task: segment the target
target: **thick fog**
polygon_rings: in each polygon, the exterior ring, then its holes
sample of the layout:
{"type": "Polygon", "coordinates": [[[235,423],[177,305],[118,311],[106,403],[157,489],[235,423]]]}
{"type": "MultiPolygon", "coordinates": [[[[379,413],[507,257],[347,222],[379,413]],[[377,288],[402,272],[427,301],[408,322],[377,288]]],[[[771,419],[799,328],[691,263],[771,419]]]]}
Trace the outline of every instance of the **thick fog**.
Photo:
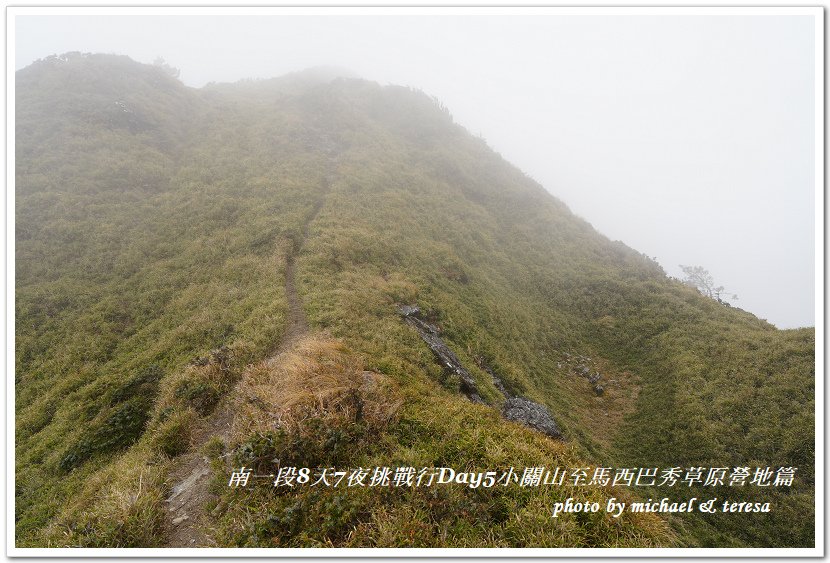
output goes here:
{"type": "Polygon", "coordinates": [[[229,16],[16,16],[15,19],[15,68],[19,69],[39,58],[69,51],[118,53],[149,64],[159,57],[181,70],[180,80],[191,86],[255,77],[268,78],[316,65],[338,65],[370,80],[414,86],[440,99],[455,118],[605,234],[655,258],[671,276],[681,277],[680,264],[704,266],[718,284],[740,297],[733,303],[783,328],[815,325],[816,203],[815,24],[812,16],[743,15],[503,16],[466,15],[450,16],[285,15],[229,16]]]}

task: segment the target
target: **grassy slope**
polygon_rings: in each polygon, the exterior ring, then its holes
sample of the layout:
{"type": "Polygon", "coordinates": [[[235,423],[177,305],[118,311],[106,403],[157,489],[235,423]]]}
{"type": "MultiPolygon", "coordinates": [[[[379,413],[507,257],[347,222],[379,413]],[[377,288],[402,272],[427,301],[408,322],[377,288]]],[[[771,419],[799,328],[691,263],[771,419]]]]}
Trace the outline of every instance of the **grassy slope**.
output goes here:
{"type": "MultiPolygon", "coordinates": [[[[404,376],[414,368],[395,366],[395,358],[411,357],[415,351],[400,354],[400,340],[416,336],[398,333],[392,301],[415,301],[438,312],[445,334],[471,366],[475,357],[485,357],[513,388],[548,404],[566,431],[595,462],[629,466],[798,466],[801,480],[796,494],[772,495],[778,514],[712,518],[708,524],[696,522],[690,544],[810,545],[812,541],[813,405],[813,330],[780,331],[742,311],[723,306],[668,278],[653,262],[618,243],[609,242],[464,132],[448,127],[437,137],[417,134],[426,116],[412,110],[411,123],[379,120],[378,130],[399,132],[365,152],[363,146],[347,159],[360,165],[340,169],[340,179],[318,221],[320,237],[307,247],[309,255],[301,264],[312,318],[335,333],[364,343],[366,354],[382,368],[404,376]],[[597,400],[583,379],[575,378],[562,356],[567,352],[588,355],[617,386],[597,400]],[[591,423],[616,411],[628,414],[623,426],[591,423]],[[627,397],[630,373],[641,389],[635,405],[627,397]]],[[[429,366],[429,356],[419,358],[422,366],[429,366]]],[[[729,491],[714,491],[722,499],[729,491]]],[[[482,386],[488,378],[479,372],[482,386]]]]}
{"type": "MultiPolygon", "coordinates": [[[[374,371],[402,407],[376,428],[331,407],[315,414],[318,444],[307,430],[273,436],[256,416],[238,437],[244,453],[293,455],[299,463],[478,467],[578,465],[797,465],[800,479],[812,473],[813,330],[779,331],[745,312],[724,307],[667,278],[656,264],[620,243],[611,243],[464,130],[421,93],[352,80],[321,85],[300,75],[280,80],[188,90],[156,70],[113,57],[77,57],[68,62],[42,63],[18,73],[17,250],[17,512],[19,545],[153,545],[161,529],[165,473],[186,444],[187,429],[245,370],[268,355],[283,330],[286,308],[282,279],[285,257],[303,236],[302,225],[321,204],[297,262],[297,284],[318,339],[304,352],[374,371]],[[564,446],[500,419],[493,408],[471,405],[459,396],[415,333],[398,319],[394,304],[417,302],[435,315],[445,337],[477,379],[486,399],[497,405],[501,398],[475,361],[483,357],[513,390],[548,405],[569,439],[564,446]],[[607,392],[599,399],[566,361],[565,353],[586,355],[603,376],[607,392]],[[228,366],[187,367],[190,360],[224,344],[232,350],[228,366]],[[100,440],[116,426],[121,441],[100,440]],[[64,461],[71,452],[87,455],[76,464],[64,461]]],[[[567,496],[619,496],[619,490],[474,491],[452,488],[401,495],[222,493],[217,514],[221,541],[233,545],[738,545],[803,545],[812,544],[812,488],[799,480],[791,494],[776,496],[773,515],[756,518],[672,521],[674,533],[655,518],[549,519],[547,506],[567,496]]],[[[284,381],[294,373],[262,370],[263,381],[284,381]]],[[[278,408],[292,409],[279,397],[265,397],[278,408]]]]}

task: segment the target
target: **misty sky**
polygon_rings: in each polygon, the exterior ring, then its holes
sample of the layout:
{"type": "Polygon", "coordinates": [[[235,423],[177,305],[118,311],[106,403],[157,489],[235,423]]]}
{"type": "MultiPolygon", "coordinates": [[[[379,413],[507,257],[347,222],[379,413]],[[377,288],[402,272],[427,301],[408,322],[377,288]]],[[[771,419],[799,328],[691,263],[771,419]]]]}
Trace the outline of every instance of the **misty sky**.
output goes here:
{"type": "Polygon", "coordinates": [[[414,86],[440,99],[460,123],[548,189],[601,232],[655,258],[670,275],[681,277],[679,264],[704,265],[718,284],[739,295],[735,304],[783,328],[815,325],[816,200],[815,173],[815,36],[813,16],[594,15],[430,16],[307,15],[205,16],[72,16],[17,16],[15,24],[15,69],[22,68],[39,58],[69,51],[118,53],[148,64],[160,56],[181,71],[181,80],[189,86],[251,78],[268,78],[316,65],[341,65],[370,80],[414,86]]]}

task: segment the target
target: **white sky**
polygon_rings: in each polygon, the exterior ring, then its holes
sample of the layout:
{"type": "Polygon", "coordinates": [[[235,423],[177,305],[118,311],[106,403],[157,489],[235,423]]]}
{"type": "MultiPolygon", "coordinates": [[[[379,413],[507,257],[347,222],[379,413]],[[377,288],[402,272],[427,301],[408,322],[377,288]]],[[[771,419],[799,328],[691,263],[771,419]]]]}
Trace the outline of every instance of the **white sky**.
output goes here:
{"type": "Polygon", "coordinates": [[[703,265],[720,285],[739,295],[737,305],[783,328],[814,325],[816,240],[815,51],[813,16],[728,15],[614,16],[333,16],[16,16],[15,69],[20,69],[39,58],[69,51],[119,53],[148,64],[160,55],[181,71],[181,80],[191,86],[256,77],[268,78],[316,65],[341,65],[370,80],[414,86],[440,99],[458,121],[547,188],[605,235],[656,258],[670,275],[682,276],[678,264],[703,265]]]}

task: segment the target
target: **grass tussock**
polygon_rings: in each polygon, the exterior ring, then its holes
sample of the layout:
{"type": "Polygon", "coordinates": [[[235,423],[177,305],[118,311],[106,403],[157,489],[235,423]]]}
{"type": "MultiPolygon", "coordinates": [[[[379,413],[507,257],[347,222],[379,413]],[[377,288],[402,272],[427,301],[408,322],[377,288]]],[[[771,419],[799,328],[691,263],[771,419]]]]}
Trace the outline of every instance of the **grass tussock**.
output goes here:
{"type": "Polygon", "coordinates": [[[401,401],[392,395],[383,375],[363,370],[363,362],[339,341],[313,336],[302,339],[292,350],[248,368],[239,386],[239,406],[234,423],[234,434],[238,437],[246,436],[253,432],[283,430],[292,434],[306,435],[313,427],[312,420],[335,426],[356,422],[377,430],[384,428],[400,409],[401,401]]]}
{"type": "Polygon", "coordinates": [[[377,430],[383,428],[394,418],[401,405],[401,399],[395,399],[381,374],[364,371],[362,360],[348,350],[342,342],[319,336],[310,336],[301,340],[292,350],[250,367],[245,373],[238,389],[238,413],[234,421],[234,434],[241,438],[252,433],[282,430],[290,434],[306,435],[321,421],[332,426],[342,426],[353,422],[377,430]]]}
{"type": "Polygon", "coordinates": [[[223,346],[213,350],[206,356],[196,358],[187,366],[179,372],[166,379],[161,386],[160,412],[163,418],[164,413],[182,409],[193,409],[203,416],[210,414],[220,399],[230,388],[236,379],[238,370],[234,369],[234,350],[228,347],[223,346]]]}

